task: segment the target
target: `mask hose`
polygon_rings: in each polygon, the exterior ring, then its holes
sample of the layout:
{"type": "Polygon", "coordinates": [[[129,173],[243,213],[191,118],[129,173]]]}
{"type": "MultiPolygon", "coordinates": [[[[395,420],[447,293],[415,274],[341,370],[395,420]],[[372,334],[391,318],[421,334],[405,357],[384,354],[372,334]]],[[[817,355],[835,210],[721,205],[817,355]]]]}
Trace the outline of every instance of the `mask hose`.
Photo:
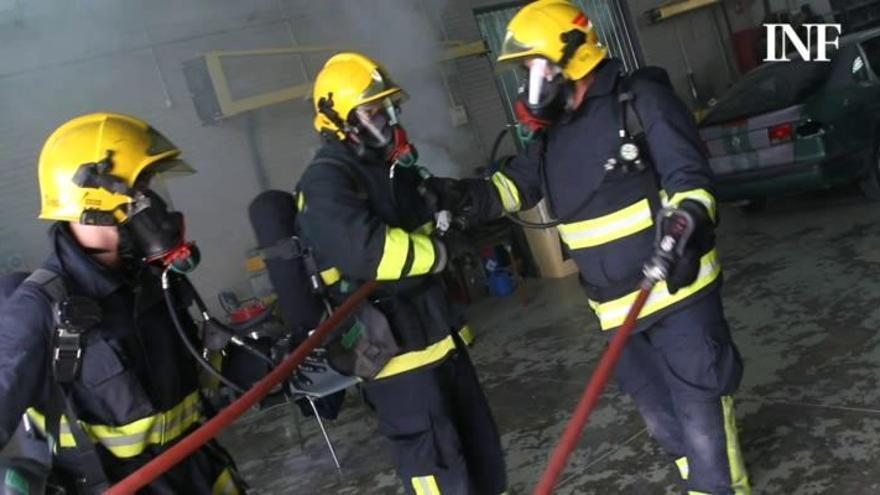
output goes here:
{"type": "MultiPolygon", "coordinates": [[[[504,212],[504,216],[514,223],[524,228],[539,229],[543,229],[555,227],[574,219],[578,212],[589,204],[595,196],[599,189],[598,185],[572,212],[553,221],[545,223],[537,222],[529,222],[518,217],[516,213],[504,212]]],[[[499,133],[494,141],[489,160],[489,169],[493,166],[497,158],[497,155],[504,137],[509,131],[506,125],[499,133]]],[[[546,173],[543,152],[539,160],[539,165],[541,180],[546,184],[546,173]]],[[[602,180],[599,185],[604,181],[604,174],[602,180]]]]}
{"type": "Polygon", "coordinates": [[[271,368],[277,364],[262,352],[249,344],[244,340],[237,336],[235,330],[210,315],[204,302],[199,293],[188,277],[182,277],[189,287],[193,296],[195,302],[206,324],[210,324],[230,337],[230,340],[236,345],[240,347],[250,354],[267,363],[271,368]]]}
{"type": "Polygon", "coordinates": [[[186,348],[197,362],[211,375],[239,395],[243,395],[246,390],[225,376],[208,362],[195,347],[184,329],[179,316],[175,307],[170,285],[169,274],[170,268],[166,268],[162,273],[161,278],[161,284],[166,305],[173,324],[178,335],[186,348]]]}

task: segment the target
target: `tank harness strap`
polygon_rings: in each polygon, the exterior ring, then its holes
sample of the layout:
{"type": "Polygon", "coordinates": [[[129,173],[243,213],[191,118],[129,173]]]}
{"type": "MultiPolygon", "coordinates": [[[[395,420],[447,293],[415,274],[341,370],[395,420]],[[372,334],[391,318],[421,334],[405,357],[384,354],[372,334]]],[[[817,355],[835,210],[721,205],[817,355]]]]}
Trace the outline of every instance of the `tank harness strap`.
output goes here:
{"type": "Polygon", "coordinates": [[[654,161],[651,157],[651,151],[648,145],[644,126],[635,105],[636,95],[632,90],[632,75],[621,75],[617,94],[619,105],[619,110],[621,149],[627,142],[632,143],[639,149],[638,158],[634,163],[639,166],[644,162],[648,176],[646,191],[646,195],[649,201],[653,215],[656,215],[663,206],[663,202],[660,193],[661,188],[657,176],[657,171],[654,161]]]}
{"type": "Polygon", "coordinates": [[[46,430],[50,444],[50,454],[56,453],[60,440],[60,428],[62,415],[66,416],[70,430],[76,442],[76,447],[70,450],[70,456],[75,458],[83,476],[76,480],[79,488],[86,493],[100,493],[110,487],[93,441],[80,425],[79,418],[71,401],[69,388],[77,378],[81,366],[84,333],[89,329],[72,329],[61,321],[62,305],[69,301],[67,288],[61,275],[45,268],[38,268],[24,281],[37,285],[50,300],[55,328],[52,338],[51,358],[52,362],[52,382],[46,413],[46,430]]]}
{"type": "MultiPolygon", "coordinates": [[[[631,81],[629,75],[621,75],[617,92],[620,147],[630,142],[639,148],[639,155],[645,153],[644,157],[639,156],[639,161],[645,160],[644,178],[645,192],[653,217],[663,206],[657,176],[657,172],[653,162],[650,158],[650,150],[646,142],[644,126],[635,106],[636,95],[631,89],[631,81]]],[[[630,276],[603,287],[592,285],[581,279],[581,284],[589,299],[600,302],[610,301],[629,293],[635,288],[644,276],[639,271],[630,276]]],[[[613,163],[609,160],[610,167],[606,165],[606,175],[613,169],[620,166],[623,161],[622,156],[613,157],[613,163]]]]}

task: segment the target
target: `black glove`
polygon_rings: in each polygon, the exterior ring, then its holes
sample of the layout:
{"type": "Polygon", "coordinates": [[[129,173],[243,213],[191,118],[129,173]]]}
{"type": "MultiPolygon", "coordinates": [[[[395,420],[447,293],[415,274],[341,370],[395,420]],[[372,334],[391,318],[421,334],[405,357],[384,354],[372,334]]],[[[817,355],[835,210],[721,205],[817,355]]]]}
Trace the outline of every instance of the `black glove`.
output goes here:
{"type": "Polygon", "coordinates": [[[476,256],[476,251],[472,242],[467,238],[465,234],[459,231],[451,230],[442,236],[442,242],[446,249],[449,264],[455,263],[465,258],[476,256]]]}
{"type": "Polygon", "coordinates": [[[694,283],[699,273],[701,257],[708,251],[714,241],[714,225],[706,209],[703,204],[693,200],[683,200],[678,208],[689,215],[677,215],[673,213],[658,225],[659,232],[657,238],[662,239],[667,230],[674,227],[674,222],[693,222],[693,232],[687,240],[681,256],[676,255],[671,260],[669,271],[666,281],[669,293],[674,294],[679,290],[694,283]]]}
{"type": "Polygon", "coordinates": [[[452,226],[462,230],[469,225],[469,219],[472,215],[472,199],[466,184],[462,181],[450,178],[430,177],[423,182],[426,191],[424,195],[433,208],[435,212],[448,211],[452,214],[452,226]]]}

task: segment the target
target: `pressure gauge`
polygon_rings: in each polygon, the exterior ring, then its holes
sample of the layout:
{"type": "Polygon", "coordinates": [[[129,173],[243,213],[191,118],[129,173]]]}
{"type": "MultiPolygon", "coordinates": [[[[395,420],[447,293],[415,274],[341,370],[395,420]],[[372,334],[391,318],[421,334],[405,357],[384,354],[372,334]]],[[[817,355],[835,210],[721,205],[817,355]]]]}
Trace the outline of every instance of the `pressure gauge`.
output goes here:
{"type": "Polygon", "coordinates": [[[637,160],[639,157],[639,150],[638,146],[634,143],[630,142],[626,142],[621,145],[620,150],[620,155],[623,160],[630,162],[637,160]]]}

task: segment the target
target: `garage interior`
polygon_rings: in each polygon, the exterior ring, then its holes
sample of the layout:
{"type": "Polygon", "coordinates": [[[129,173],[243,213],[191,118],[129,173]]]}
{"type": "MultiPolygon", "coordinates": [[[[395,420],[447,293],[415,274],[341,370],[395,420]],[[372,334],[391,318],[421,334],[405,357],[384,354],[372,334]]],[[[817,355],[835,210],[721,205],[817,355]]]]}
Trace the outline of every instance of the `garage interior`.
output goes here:
{"type": "MultiPolygon", "coordinates": [[[[877,458],[880,422],[876,390],[880,345],[874,328],[880,315],[870,295],[877,284],[860,276],[877,264],[875,214],[866,212],[872,204],[851,191],[810,195],[773,203],[773,211],[759,218],[743,217],[734,208],[723,209],[719,238],[723,247],[725,312],[747,367],[737,397],[737,414],[741,445],[755,493],[779,494],[874,493],[880,486],[877,458]]],[[[548,453],[559,437],[606,342],[589,336],[599,330],[582,300],[576,279],[570,278],[529,280],[521,297],[481,301],[468,312],[478,337],[471,352],[500,427],[512,493],[529,493],[546,464],[548,453]]],[[[356,396],[349,396],[338,420],[327,425],[343,469],[338,474],[314,420],[300,418],[301,438],[292,419],[296,408],[283,406],[244,418],[223,439],[234,452],[242,452],[242,469],[258,493],[282,493],[290,486],[308,486],[311,493],[401,493],[390,460],[375,454],[383,448],[383,439],[374,436],[375,418],[356,396]]],[[[610,385],[558,485],[557,494],[679,494],[675,471],[654,441],[650,439],[631,401],[610,385]]]]}
{"type": "MultiPolygon", "coordinates": [[[[498,0],[155,0],[0,1],[0,274],[35,270],[46,256],[46,223],[40,222],[35,164],[45,137],[64,120],[96,110],[138,115],[171,138],[199,173],[162,182],[175,207],[187,215],[187,234],[201,246],[202,263],[191,277],[215,314],[231,317],[230,305],[273,297],[248,216],[248,203],[268,189],[292,190],[320,144],[312,125],[311,82],[329,56],[342,49],[358,49],[383,62],[410,96],[402,117],[424,165],[438,176],[474,177],[485,173],[499,131],[513,121],[513,100],[522,81],[493,64],[508,21],[525,2],[498,0]]],[[[880,263],[877,203],[851,182],[814,191],[733,198],[721,206],[718,244],[724,268],[724,310],[745,363],[745,376],[736,397],[740,439],[754,494],[880,493],[880,318],[872,272],[880,263]]],[[[511,494],[530,493],[606,344],[555,229],[525,230],[502,220],[471,235],[476,263],[447,278],[454,298],[468,304],[467,317],[476,338],[470,352],[502,434],[511,494]],[[485,263],[500,261],[509,268],[500,275],[485,263]]],[[[699,120],[763,59],[765,23],[834,22],[847,34],[880,27],[880,0],[576,0],[598,29],[600,39],[628,70],[650,65],[665,68],[677,93],[699,120]]],[[[404,494],[372,412],[351,381],[339,417],[319,424],[293,403],[275,401],[249,411],[220,436],[254,493],[404,494]]],[[[677,473],[648,434],[632,402],[610,383],[558,485],[557,494],[678,494],[677,473]]],[[[513,139],[502,141],[498,157],[515,153],[518,148],[513,139]]],[[[522,218],[551,220],[542,204],[522,218]]],[[[872,71],[863,84],[880,85],[872,71]]],[[[874,61],[866,48],[863,65],[874,61]]]]}

